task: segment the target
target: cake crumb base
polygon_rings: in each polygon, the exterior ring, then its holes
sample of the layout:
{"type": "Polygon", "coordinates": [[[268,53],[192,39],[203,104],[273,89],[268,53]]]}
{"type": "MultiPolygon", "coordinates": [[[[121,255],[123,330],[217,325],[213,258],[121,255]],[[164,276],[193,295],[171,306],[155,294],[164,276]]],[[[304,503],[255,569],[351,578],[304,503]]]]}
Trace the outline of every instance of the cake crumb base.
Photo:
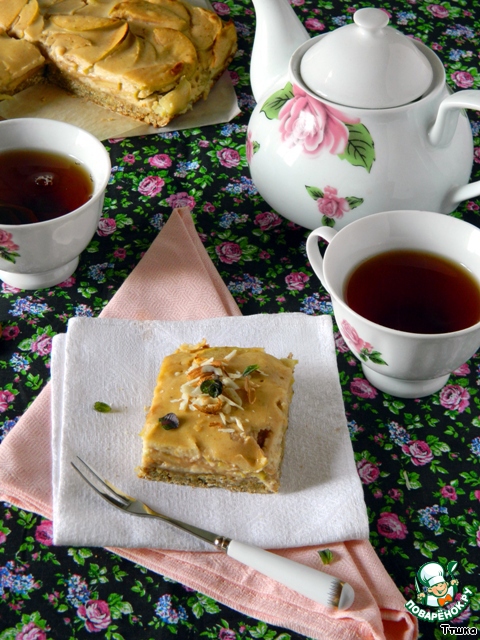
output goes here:
{"type": "Polygon", "coordinates": [[[277,479],[271,479],[267,485],[264,480],[252,476],[248,477],[228,477],[224,475],[220,476],[216,474],[202,473],[204,474],[182,473],[178,473],[171,471],[157,468],[151,469],[138,466],[135,470],[139,478],[187,486],[206,488],[220,488],[235,492],[254,493],[261,493],[268,494],[277,492],[279,487],[279,483],[277,479]]]}

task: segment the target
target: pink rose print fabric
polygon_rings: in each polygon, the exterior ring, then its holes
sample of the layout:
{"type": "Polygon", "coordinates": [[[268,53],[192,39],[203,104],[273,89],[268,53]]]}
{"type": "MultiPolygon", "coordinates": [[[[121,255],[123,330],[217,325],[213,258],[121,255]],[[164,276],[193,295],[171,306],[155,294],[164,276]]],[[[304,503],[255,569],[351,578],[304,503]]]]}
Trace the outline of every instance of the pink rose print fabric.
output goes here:
{"type": "Polygon", "coordinates": [[[165,183],[164,179],[159,176],[146,176],[140,183],[138,189],[141,194],[148,197],[153,197],[159,194],[162,190],[165,183]]]}
{"type": "Polygon", "coordinates": [[[461,413],[466,410],[470,403],[470,394],[468,390],[458,385],[452,384],[448,384],[440,391],[440,404],[447,409],[461,413]]]}
{"type": "Polygon", "coordinates": [[[377,522],[377,529],[379,534],[387,538],[401,540],[406,538],[408,531],[406,526],[399,518],[397,514],[388,512],[383,512],[380,516],[377,522]]]}
{"type": "Polygon", "coordinates": [[[85,605],[81,605],[78,609],[77,612],[80,617],[85,620],[85,626],[88,631],[92,633],[107,629],[111,622],[111,616],[108,604],[102,600],[89,600],[85,605]]]}
{"type": "Polygon", "coordinates": [[[430,447],[426,442],[419,440],[408,443],[402,446],[402,451],[408,455],[411,459],[413,464],[416,466],[422,466],[427,464],[433,460],[433,454],[430,447]]]}

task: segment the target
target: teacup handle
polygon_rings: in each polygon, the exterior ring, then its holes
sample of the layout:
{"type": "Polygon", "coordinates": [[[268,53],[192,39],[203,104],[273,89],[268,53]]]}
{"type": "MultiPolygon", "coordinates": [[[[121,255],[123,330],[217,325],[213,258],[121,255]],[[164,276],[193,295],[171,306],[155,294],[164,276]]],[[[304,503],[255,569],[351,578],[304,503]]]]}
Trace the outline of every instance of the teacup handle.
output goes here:
{"type": "Polygon", "coordinates": [[[315,273],[324,287],[328,292],[325,282],[323,264],[323,258],[321,255],[318,244],[318,238],[321,238],[330,243],[338,232],[331,227],[323,226],[312,231],[307,238],[306,249],[307,256],[312,267],[315,273]]]}

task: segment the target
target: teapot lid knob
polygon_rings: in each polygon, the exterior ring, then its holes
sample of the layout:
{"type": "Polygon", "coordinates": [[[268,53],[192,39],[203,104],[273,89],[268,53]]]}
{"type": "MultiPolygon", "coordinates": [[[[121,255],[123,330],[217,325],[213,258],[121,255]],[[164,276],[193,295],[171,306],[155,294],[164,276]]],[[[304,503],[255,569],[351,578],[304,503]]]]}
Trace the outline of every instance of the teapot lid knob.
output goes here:
{"type": "Polygon", "coordinates": [[[412,40],[396,29],[388,26],[389,18],[385,10],[374,8],[362,8],[354,13],[354,22],[312,40],[312,46],[304,53],[300,63],[300,73],[304,84],[318,96],[341,105],[362,108],[389,108],[407,104],[419,98],[429,89],[433,76],[433,70],[428,60],[412,40]]]}
{"type": "Polygon", "coordinates": [[[353,17],[355,24],[364,29],[382,29],[388,25],[389,21],[388,15],[385,11],[374,8],[364,8],[356,11],[353,17]]]}

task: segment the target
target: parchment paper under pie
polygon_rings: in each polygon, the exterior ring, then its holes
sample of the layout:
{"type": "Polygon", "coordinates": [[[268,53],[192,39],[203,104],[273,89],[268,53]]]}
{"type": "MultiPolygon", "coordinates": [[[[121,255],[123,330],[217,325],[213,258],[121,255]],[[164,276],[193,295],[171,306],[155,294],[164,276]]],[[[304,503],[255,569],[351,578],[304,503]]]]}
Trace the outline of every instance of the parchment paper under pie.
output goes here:
{"type": "Polygon", "coordinates": [[[227,70],[212,89],[207,99],[198,101],[189,112],[175,118],[166,127],[158,128],[144,124],[134,119],[118,114],[79,97],[74,96],[51,84],[46,83],[33,86],[14,96],[0,102],[0,118],[7,119],[30,117],[48,118],[73,124],[87,130],[101,140],[116,138],[155,134],[228,122],[240,113],[236,95],[227,70]]]}

